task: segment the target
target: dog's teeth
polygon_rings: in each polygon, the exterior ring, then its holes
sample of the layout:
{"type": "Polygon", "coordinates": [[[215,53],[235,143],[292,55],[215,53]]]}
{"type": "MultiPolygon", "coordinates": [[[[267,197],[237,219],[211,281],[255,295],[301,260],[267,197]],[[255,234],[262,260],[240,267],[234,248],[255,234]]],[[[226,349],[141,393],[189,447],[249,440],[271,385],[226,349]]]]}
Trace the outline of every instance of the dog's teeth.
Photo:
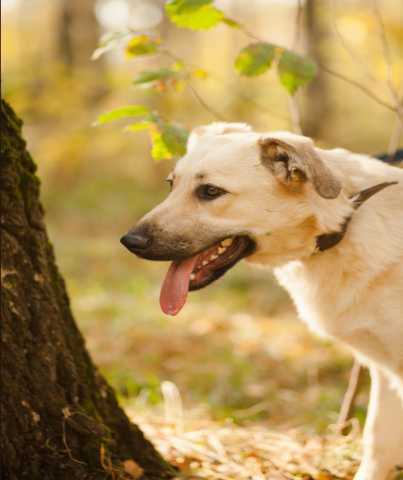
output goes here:
{"type": "Polygon", "coordinates": [[[190,280],[195,280],[196,276],[193,272],[190,276],[190,280]]]}
{"type": "Polygon", "coordinates": [[[202,263],[203,266],[206,266],[209,262],[206,260],[205,259],[202,263]]]}
{"type": "Polygon", "coordinates": [[[214,260],[218,258],[218,257],[219,256],[214,254],[210,256],[210,259],[211,261],[214,260]]]}
{"type": "Polygon", "coordinates": [[[224,240],[221,243],[221,244],[223,247],[227,247],[231,245],[233,241],[231,238],[228,238],[224,240]]]}
{"type": "Polygon", "coordinates": [[[225,252],[226,248],[224,247],[219,247],[218,250],[218,254],[221,254],[225,252]]]}

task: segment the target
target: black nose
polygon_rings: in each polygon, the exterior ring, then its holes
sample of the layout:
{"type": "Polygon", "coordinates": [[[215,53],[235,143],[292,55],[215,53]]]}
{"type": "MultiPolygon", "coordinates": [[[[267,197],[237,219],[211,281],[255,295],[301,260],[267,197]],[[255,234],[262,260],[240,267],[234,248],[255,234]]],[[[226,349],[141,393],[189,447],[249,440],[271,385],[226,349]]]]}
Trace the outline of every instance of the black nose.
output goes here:
{"type": "Polygon", "coordinates": [[[138,233],[129,233],[120,238],[120,242],[128,249],[133,252],[143,251],[151,245],[152,241],[151,237],[147,235],[138,233]]]}

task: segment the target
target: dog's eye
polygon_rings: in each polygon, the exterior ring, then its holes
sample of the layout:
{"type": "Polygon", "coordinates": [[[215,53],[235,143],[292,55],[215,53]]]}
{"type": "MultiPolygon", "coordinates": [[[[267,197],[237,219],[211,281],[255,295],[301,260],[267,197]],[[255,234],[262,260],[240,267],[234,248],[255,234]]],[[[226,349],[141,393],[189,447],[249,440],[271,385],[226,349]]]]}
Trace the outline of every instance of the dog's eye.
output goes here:
{"type": "Polygon", "coordinates": [[[205,185],[200,185],[196,190],[196,195],[199,199],[204,200],[213,200],[227,193],[225,190],[219,187],[213,185],[207,184],[203,184],[205,185]]]}
{"type": "Polygon", "coordinates": [[[277,156],[276,160],[283,163],[287,163],[289,160],[289,155],[288,157],[287,153],[281,153],[277,156]]]}

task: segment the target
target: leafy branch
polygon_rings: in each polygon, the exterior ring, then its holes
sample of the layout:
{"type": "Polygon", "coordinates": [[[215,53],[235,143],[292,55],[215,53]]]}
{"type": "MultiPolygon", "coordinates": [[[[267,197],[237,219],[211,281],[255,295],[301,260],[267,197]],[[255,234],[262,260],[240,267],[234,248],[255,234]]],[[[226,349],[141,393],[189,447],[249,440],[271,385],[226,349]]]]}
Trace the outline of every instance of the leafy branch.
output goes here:
{"type": "Polygon", "coordinates": [[[156,111],[152,111],[143,105],[128,105],[130,106],[119,107],[108,112],[99,115],[95,124],[100,125],[109,122],[121,119],[131,120],[136,117],[136,121],[130,123],[125,127],[125,131],[134,132],[142,130],[147,130],[149,134],[152,146],[151,152],[152,156],[155,160],[169,159],[175,156],[179,156],[185,154],[188,135],[188,131],[181,126],[175,123],[169,122],[165,119],[156,111]]]}
{"type": "MultiPolygon", "coordinates": [[[[193,84],[193,78],[205,78],[209,75],[202,69],[188,64],[161,45],[161,38],[134,32],[129,37],[129,32],[118,32],[103,38],[93,56],[94,60],[111,49],[121,45],[122,40],[127,40],[124,50],[127,57],[132,58],[159,53],[167,55],[173,62],[172,66],[140,72],[135,78],[133,84],[163,92],[171,88],[179,90],[186,86],[200,105],[216,119],[225,120],[224,116],[208,104],[193,84]]],[[[241,50],[235,60],[234,65],[239,74],[248,77],[260,75],[268,71],[273,64],[277,65],[278,75],[281,85],[293,96],[299,87],[309,82],[316,75],[316,67],[313,62],[283,47],[266,42],[254,42],[241,50]]],[[[141,116],[140,120],[127,126],[126,130],[131,131],[148,130],[152,144],[152,155],[154,159],[170,158],[184,152],[186,143],[187,133],[184,128],[164,121],[158,112],[140,111],[148,108],[138,105],[118,108],[98,117],[97,124],[121,118],[129,118],[135,116],[141,116]]],[[[196,30],[208,29],[222,22],[229,27],[239,29],[249,36],[254,37],[241,24],[225,16],[223,12],[214,6],[213,0],[169,0],[165,6],[166,15],[178,27],[196,30]]],[[[246,101],[250,102],[250,98],[242,98],[246,101]]]]}
{"type": "MultiPolygon", "coordinates": [[[[397,116],[398,123],[395,137],[400,135],[403,116],[403,106],[391,79],[391,60],[383,23],[375,0],[374,11],[377,16],[388,69],[388,82],[394,103],[386,100],[361,83],[321,63],[318,65],[311,59],[294,51],[300,32],[302,13],[302,3],[298,2],[293,50],[261,39],[240,23],[225,16],[223,12],[215,6],[213,0],[169,0],[165,5],[165,12],[170,21],[178,27],[194,30],[205,30],[222,23],[228,27],[237,29],[250,39],[251,43],[242,48],[234,60],[234,68],[241,76],[252,77],[262,75],[275,66],[280,84],[290,95],[289,108],[294,130],[300,132],[299,113],[295,95],[300,88],[306,85],[316,76],[318,69],[357,88],[380,105],[394,112],[397,116]]],[[[144,70],[135,77],[133,84],[163,92],[169,89],[180,90],[186,86],[200,105],[216,119],[225,120],[224,116],[208,104],[192,83],[194,78],[204,79],[209,76],[205,70],[187,63],[163,46],[160,38],[142,33],[130,32],[114,33],[103,39],[93,58],[97,58],[107,51],[121,44],[122,40],[126,41],[125,53],[128,58],[157,54],[164,54],[174,62],[170,66],[152,70],[144,70]]],[[[126,127],[130,132],[148,128],[152,145],[152,155],[155,159],[170,158],[184,152],[186,147],[187,131],[182,127],[164,120],[158,112],[142,112],[142,120],[126,127]]],[[[127,106],[99,116],[98,123],[105,123],[101,118],[117,119],[127,106]]]]}

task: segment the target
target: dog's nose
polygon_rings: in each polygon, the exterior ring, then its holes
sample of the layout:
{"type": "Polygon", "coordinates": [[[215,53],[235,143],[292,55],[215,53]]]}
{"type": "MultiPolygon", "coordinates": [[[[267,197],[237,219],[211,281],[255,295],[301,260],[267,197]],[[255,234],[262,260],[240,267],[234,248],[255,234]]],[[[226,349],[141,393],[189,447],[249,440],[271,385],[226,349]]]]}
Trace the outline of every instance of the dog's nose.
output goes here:
{"type": "Polygon", "coordinates": [[[143,251],[150,246],[152,242],[152,238],[148,235],[137,233],[129,233],[121,237],[120,242],[129,250],[133,252],[139,252],[143,251]]]}

